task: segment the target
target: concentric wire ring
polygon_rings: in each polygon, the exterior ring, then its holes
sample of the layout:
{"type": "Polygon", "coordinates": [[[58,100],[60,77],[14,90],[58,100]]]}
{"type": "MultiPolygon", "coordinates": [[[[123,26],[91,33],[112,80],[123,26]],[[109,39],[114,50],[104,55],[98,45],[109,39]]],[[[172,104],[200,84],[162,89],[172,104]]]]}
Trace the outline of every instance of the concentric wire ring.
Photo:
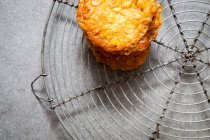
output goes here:
{"type": "Polygon", "coordinates": [[[166,0],[160,1],[164,8],[163,16],[164,18],[163,26],[160,31],[157,40],[152,43],[152,51],[147,63],[139,69],[129,72],[113,71],[105,65],[97,63],[91,53],[88,49],[86,41],[82,31],[79,27],[75,18],[76,10],[78,4],[77,0],[68,1],[54,0],[49,15],[44,32],[42,54],[42,72],[48,75],[44,79],[48,97],[55,99],[51,104],[61,123],[70,135],[72,139],[127,139],[188,139],[210,139],[210,97],[208,84],[210,83],[210,71],[208,63],[209,56],[210,24],[209,17],[210,1],[177,0],[174,4],[171,0],[166,0]],[[193,9],[190,5],[194,5],[193,9]]]}

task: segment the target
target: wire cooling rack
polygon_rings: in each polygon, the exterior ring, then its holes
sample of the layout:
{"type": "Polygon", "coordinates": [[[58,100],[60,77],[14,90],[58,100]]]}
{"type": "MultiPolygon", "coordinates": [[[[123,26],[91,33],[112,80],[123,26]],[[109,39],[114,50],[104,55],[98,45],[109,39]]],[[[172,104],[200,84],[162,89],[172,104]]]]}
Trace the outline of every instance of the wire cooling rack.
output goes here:
{"type": "Polygon", "coordinates": [[[150,57],[145,65],[136,70],[127,72],[117,71],[113,71],[108,67],[102,64],[96,62],[87,46],[85,38],[82,31],[79,27],[76,20],[75,15],[77,9],[78,1],[74,0],[70,1],[54,0],[51,7],[44,32],[43,38],[42,59],[42,74],[32,82],[32,90],[34,93],[33,84],[39,77],[43,77],[47,92],[48,98],[47,100],[35,94],[39,98],[50,102],[52,108],[55,112],[64,127],[73,139],[136,139],[149,140],[194,139],[210,140],[210,95],[209,90],[210,78],[209,48],[210,50],[210,23],[209,19],[210,13],[210,0],[164,0],[160,2],[164,8],[163,13],[163,25],[156,40],[152,42],[150,57]]]}

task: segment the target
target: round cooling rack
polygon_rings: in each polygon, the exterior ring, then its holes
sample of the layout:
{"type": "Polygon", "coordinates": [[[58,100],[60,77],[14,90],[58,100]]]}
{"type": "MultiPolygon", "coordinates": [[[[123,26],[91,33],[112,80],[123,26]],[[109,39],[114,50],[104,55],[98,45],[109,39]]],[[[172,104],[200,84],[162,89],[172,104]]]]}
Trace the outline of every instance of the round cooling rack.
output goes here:
{"type": "Polygon", "coordinates": [[[113,71],[107,66],[97,62],[88,48],[86,40],[82,31],[79,27],[75,18],[78,2],[78,0],[72,0],[66,1],[58,0],[54,0],[47,20],[43,38],[42,59],[42,73],[32,84],[40,77],[43,76],[48,96],[48,100],[63,126],[73,139],[96,140],[104,139],[155,140],[170,140],[195,139],[210,140],[210,64],[209,60],[210,40],[210,0],[162,0],[160,4],[164,7],[163,14],[163,25],[156,40],[152,42],[150,56],[145,64],[138,69],[129,72],[113,71]]]}

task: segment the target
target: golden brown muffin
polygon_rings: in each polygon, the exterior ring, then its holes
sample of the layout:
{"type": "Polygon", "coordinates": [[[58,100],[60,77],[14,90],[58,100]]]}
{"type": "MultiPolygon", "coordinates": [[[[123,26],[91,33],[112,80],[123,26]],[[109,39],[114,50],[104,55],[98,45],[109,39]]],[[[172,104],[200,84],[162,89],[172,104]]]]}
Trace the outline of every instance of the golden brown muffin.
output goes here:
{"type": "Polygon", "coordinates": [[[159,3],[154,0],[80,0],[79,5],[77,12],[77,19],[80,26],[83,30],[87,38],[90,42],[89,46],[98,61],[110,65],[114,69],[128,70],[136,68],[140,65],[144,63],[149,53],[150,47],[150,41],[156,38],[158,30],[162,22],[162,18],[161,15],[162,9],[159,3]]]}

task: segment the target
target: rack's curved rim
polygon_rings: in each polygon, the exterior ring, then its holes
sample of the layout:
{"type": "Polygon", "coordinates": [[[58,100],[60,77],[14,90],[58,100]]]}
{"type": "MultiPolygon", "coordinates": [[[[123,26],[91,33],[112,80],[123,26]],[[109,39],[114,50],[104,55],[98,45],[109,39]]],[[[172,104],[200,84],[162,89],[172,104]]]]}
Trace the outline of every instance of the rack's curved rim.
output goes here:
{"type": "MultiPolygon", "coordinates": [[[[58,113],[55,108],[52,100],[54,99],[50,97],[49,91],[47,87],[47,81],[46,76],[48,76],[44,73],[46,72],[45,69],[44,55],[45,47],[45,40],[47,31],[50,18],[56,1],[60,2],[58,1],[60,0],[53,0],[51,4],[50,10],[48,15],[47,18],[44,29],[43,34],[42,41],[41,58],[41,70],[42,74],[33,81],[31,85],[32,90],[33,92],[33,85],[36,80],[41,77],[43,77],[45,89],[46,89],[46,93],[48,97],[49,98],[44,101],[48,101],[50,103],[51,107],[55,112],[55,113],[62,125],[65,129],[70,135],[73,138],[70,133],[67,129],[63,121],[60,117],[58,113]]],[[[159,133],[170,137],[171,137],[187,139],[204,138],[209,138],[210,136],[196,137],[181,137],[173,135],[163,133],[159,133]]],[[[34,95],[40,99],[44,99],[42,97],[38,96],[36,94],[34,95]]],[[[177,3],[172,4],[175,5],[183,2],[179,2],[177,3]]],[[[190,2],[191,1],[184,1],[186,2],[190,2]]],[[[196,2],[197,1],[193,1],[191,2],[196,2]]],[[[194,12],[192,11],[187,11],[190,12],[194,12]]],[[[162,3],[163,0],[161,0],[162,3]]],[[[201,3],[203,2],[201,1],[200,1],[201,3]]],[[[167,8],[169,7],[164,7],[167,8]]],[[[179,14],[182,12],[178,13],[179,14]]],[[[196,12],[198,12],[197,10],[196,12]]],[[[187,22],[186,20],[185,22],[187,22]]]]}

